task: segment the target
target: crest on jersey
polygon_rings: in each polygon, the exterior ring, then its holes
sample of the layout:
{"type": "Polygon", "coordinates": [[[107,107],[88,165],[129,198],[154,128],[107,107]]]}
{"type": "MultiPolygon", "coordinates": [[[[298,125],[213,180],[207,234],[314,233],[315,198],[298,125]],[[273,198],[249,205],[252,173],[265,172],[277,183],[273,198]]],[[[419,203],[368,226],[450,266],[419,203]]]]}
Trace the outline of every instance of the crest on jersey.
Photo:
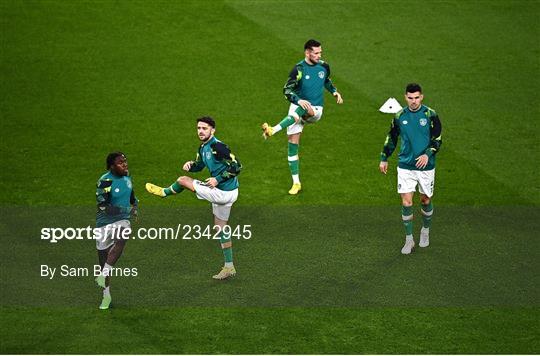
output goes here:
{"type": "Polygon", "coordinates": [[[305,78],[306,80],[310,79],[310,76],[308,75],[307,74],[305,78]]]}
{"type": "Polygon", "coordinates": [[[319,78],[323,79],[324,77],[324,73],[325,75],[324,71],[322,71],[318,72],[318,74],[319,78]]]}
{"type": "Polygon", "coordinates": [[[404,125],[408,124],[408,122],[409,121],[405,120],[403,122],[404,125]]]}
{"type": "Polygon", "coordinates": [[[206,159],[210,159],[211,157],[211,152],[207,151],[206,153],[205,151],[206,159]]]}
{"type": "Polygon", "coordinates": [[[423,118],[421,118],[420,121],[419,120],[421,126],[426,126],[427,122],[427,119],[423,118]]]}
{"type": "Polygon", "coordinates": [[[117,193],[120,191],[119,187],[118,189],[117,187],[114,191],[117,193]]]}

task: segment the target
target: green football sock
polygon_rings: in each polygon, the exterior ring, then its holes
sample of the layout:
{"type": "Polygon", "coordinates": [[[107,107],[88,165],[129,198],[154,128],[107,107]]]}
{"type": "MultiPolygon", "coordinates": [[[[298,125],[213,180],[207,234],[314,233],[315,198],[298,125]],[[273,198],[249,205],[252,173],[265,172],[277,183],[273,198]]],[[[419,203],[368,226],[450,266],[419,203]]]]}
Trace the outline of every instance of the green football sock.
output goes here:
{"type": "Polygon", "coordinates": [[[406,235],[412,235],[413,227],[413,210],[412,206],[402,206],[402,218],[406,233],[406,235]]]}
{"type": "Polygon", "coordinates": [[[295,121],[293,117],[291,116],[286,116],[279,124],[279,125],[282,129],[286,128],[291,125],[295,123],[295,121]]]}
{"type": "Polygon", "coordinates": [[[292,175],[298,175],[299,173],[299,157],[298,159],[299,144],[295,144],[290,142],[288,142],[288,161],[290,170],[292,175]]]}
{"type": "MultiPolygon", "coordinates": [[[[232,263],[233,261],[232,245],[228,246],[230,247],[223,248],[223,245],[222,247],[225,263],[232,263]]],[[[223,232],[221,232],[220,237],[220,242],[222,245],[228,243],[232,242],[231,241],[230,235],[228,235],[223,232]]]]}
{"type": "MultiPolygon", "coordinates": [[[[287,127],[292,125],[295,123],[295,119],[291,116],[289,115],[282,119],[282,120],[279,124],[282,130],[283,129],[287,128],[287,127]]],[[[306,110],[299,106],[295,111],[301,119],[306,113],[306,110]]]]}
{"type": "Polygon", "coordinates": [[[307,111],[300,106],[298,106],[295,111],[301,119],[307,112],[307,111]]]}
{"type": "Polygon", "coordinates": [[[164,193],[168,196],[170,195],[177,194],[184,190],[184,188],[176,181],[169,187],[164,189],[164,193]]]}
{"type": "Polygon", "coordinates": [[[421,207],[422,212],[423,226],[425,228],[430,228],[433,212],[433,205],[431,201],[426,205],[422,204],[422,209],[421,207]]]}

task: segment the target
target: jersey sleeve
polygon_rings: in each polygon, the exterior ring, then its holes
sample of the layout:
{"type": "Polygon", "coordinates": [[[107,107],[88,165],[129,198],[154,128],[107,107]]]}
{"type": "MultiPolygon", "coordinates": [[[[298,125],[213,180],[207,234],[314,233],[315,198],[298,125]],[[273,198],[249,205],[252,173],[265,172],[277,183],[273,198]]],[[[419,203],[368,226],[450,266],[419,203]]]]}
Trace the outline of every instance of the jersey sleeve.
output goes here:
{"type": "Polygon", "coordinates": [[[397,146],[398,139],[400,132],[398,118],[400,116],[396,116],[391,123],[390,129],[385,140],[381,154],[380,160],[386,162],[392,154],[397,146]]]}
{"type": "Polygon", "coordinates": [[[334,94],[337,90],[335,86],[334,86],[330,77],[330,67],[327,63],[323,63],[322,65],[326,70],[326,75],[325,79],[324,86],[331,94],[334,94]]]}
{"type": "Polygon", "coordinates": [[[442,144],[442,135],[441,137],[442,129],[442,125],[440,120],[436,112],[430,109],[429,113],[430,115],[430,143],[428,147],[425,152],[428,156],[432,156],[438,152],[442,144]]]}
{"type": "Polygon", "coordinates": [[[225,169],[222,173],[215,177],[219,184],[227,180],[235,177],[240,174],[242,167],[241,163],[239,161],[226,145],[221,142],[217,142],[211,145],[213,156],[227,167],[225,169]]]}
{"type": "Polygon", "coordinates": [[[130,203],[131,205],[136,207],[136,205],[137,207],[139,202],[135,195],[134,190],[132,189],[130,197],[130,203]]]}
{"type": "Polygon", "coordinates": [[[96,195],[97,206],[98,212],[108,215],[112,215],[112,216],[121,214],[123,212],[121,207],[117,207],[112,205],[110,199],[110,194],[112,183],[112,179],[101,179],[97,182],[96,195]]]}
{"type": "Polygon", "coordinates": [[[110,205],[110,193],[112,184],[112,180],[110,179],[101,179],[97,181],[96,195],[96,199],[98,208],[110,205]]]}
{"type": "Polygon", "coordinates": [[[196,159],[192,161],[192,164],[189,170],[189,172],[198,172],[204,169],[205,165],[200,155],[200,150],[197,154],[196,159]]]}
{"type": "Polygon", "coordinates": [[[299,87],[302,76],[302,66],[296,65],[292,70],[289,75],[288,79],[283,89],[283,92],[287,100],[294,104],[298,105],[298,101],[301,98],[297,95],[297,91],[299,87]]]}

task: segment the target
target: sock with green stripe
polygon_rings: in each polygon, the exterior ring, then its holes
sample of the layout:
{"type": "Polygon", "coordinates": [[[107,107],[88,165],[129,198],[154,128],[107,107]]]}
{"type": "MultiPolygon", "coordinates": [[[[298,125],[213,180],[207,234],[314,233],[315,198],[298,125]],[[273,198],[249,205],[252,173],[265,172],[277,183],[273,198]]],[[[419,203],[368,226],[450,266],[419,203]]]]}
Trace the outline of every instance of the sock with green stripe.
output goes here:
{"type": "Polygon", "coordinates": [[[288,162],[293,181],[293,183],[300,183],[299,178],[299,158],[298,154],[299,148],[299,144],[295,144],[290,142],[288,142],[288,162]]]}
{"type": "Polygon", "coordinates": [[[164,192],[166,196],[177,194],[183,191],[185,189],[176,181],[169,187],[164,189],[164,192]]]}
{"type": "Polygon", "coordinates": [[[232,267],[233,265],[233,260],[232,243],[230,234],[226,234],[223,230],[220,234],[220,241],[224,257],[225,266],[228,267],[232,267]]]}
{"type": "MultiPolygon", "coordinates": [[[[287,116],[281,120],[279,124],[273,127],[273,132],[276,133],[283,129],[287,128],[295,123],[295,120],[293,116],[289,115],[287,116]]],[[[306,110],[299,106],[295,111],[297,115],[301,118],[302,117],[306,114],[306,110]]]]}
{"type": "Polygon", "coordinates": [[[402,219],[405,230],[407,236],[412,236],[413,226],[413,210],[412,206],[402,206],[401,210],[402,214],[402,219]]]}
{"type": "Polygon", "coordinates": [[[422,216],[423,222],[423,227],[427,229],[429,229],[431,225],[431,223],[433,212],[433,205],[431,201],[426,205],[422,204],[421,209],[422,216]]]}

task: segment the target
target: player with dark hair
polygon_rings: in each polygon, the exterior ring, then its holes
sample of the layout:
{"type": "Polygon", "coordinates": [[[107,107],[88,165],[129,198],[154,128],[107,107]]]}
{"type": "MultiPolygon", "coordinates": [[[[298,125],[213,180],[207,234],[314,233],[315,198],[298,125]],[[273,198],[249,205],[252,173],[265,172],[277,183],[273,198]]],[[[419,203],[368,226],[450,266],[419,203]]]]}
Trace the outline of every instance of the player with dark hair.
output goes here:
{"type": "Polygon", "coordinates": [[[301,189],[299,174],[299,158],[298,154],[300,137],[305,124],[318,122],[322,116],[324,100],[324,89],[328,90],[336,99],[338,104],[342,104],[343,100],[340,94],[334,86],[330,78],[330,66],[325,62],[321,60],[322,50],[320,42],[310,39],[304,45],[305,58],[294,66],[283,89],[283,93],[290,103],[288,115],[273,127],[266,123],[262,124],[263,136],[266,139],[283,129],[287,128],[288,140],[288,160],[293,182],[289,194],[296,195],[301,189]]]}
{"type": "Polygon", "coordinates": [[[187,172],[198,172],[207,167],[211,175],[203,182],[187,176],[181,176],[169,187],[165,188],[149,183],[145,184],[147,191],[157,196],[164,197],[177,194],[187,189],[195,193],[197,198],[208,201],[212,204],[214,219],[214,227],[219,229],[220,240],[225,262],[223,267],[219,273],[213,276],[214,279],[226,279],[235,275],[236,271],[233,262],[231,233],[225,227],[229,219],[231,208],[238,196],[238,181],[237,176],[240,172],[242,166],[235,156],[228,147],[214,136],[216,124],[212,117],[202,117],[197,119],[197,131],[199,139],[202,143],[200,146],[195,160],[187,161],[183,166],[183,170],[187,172]]]}
{"type": "Polygon", "coordinates": [[[97,205],[96,224],[100,232],[96,239],[96,244],[101,272],[96,278],[96,283],[103,288],[103,298],[99,309],[108,309],[112,300],[110,292],[110,275],[113,267],[122,254],[127,240],[115,238],[113,236],[121,236],[120,230],[131,228],[131,219],[137,216],[138,201],[133,190],[132,180],[129,175],[127,157],[121,152],[113,152],[106,157],[106,167],[108,171],[100,177],[97,183],[96,195],[97,205]]]}
{"type": "Polygon", "coordinates": [[[381,155],[379,168],[382,173],[386,174],[388,169],[388,159],[397,146],[398,137],[402,138],[399,155],[398,172],[398,191],[402,199],[402,219],[406,233],[406,239],[401,254],[410,254],[413,250],[415,245],[413,237],[413,199],[417,184],[419,188],[423,226],[420,233],[419,247],[429,247],[429,235],[433,210],[432,200],[435,176],[435,157],[442,143],[441,133],[442,127],[439,117],[434,110],[422,104],[423,98],[422,89],[419,84],[413,83],[407,85],[405,92],[405,99],[408,106],[397,113],[392,121],[381,155]]]}

